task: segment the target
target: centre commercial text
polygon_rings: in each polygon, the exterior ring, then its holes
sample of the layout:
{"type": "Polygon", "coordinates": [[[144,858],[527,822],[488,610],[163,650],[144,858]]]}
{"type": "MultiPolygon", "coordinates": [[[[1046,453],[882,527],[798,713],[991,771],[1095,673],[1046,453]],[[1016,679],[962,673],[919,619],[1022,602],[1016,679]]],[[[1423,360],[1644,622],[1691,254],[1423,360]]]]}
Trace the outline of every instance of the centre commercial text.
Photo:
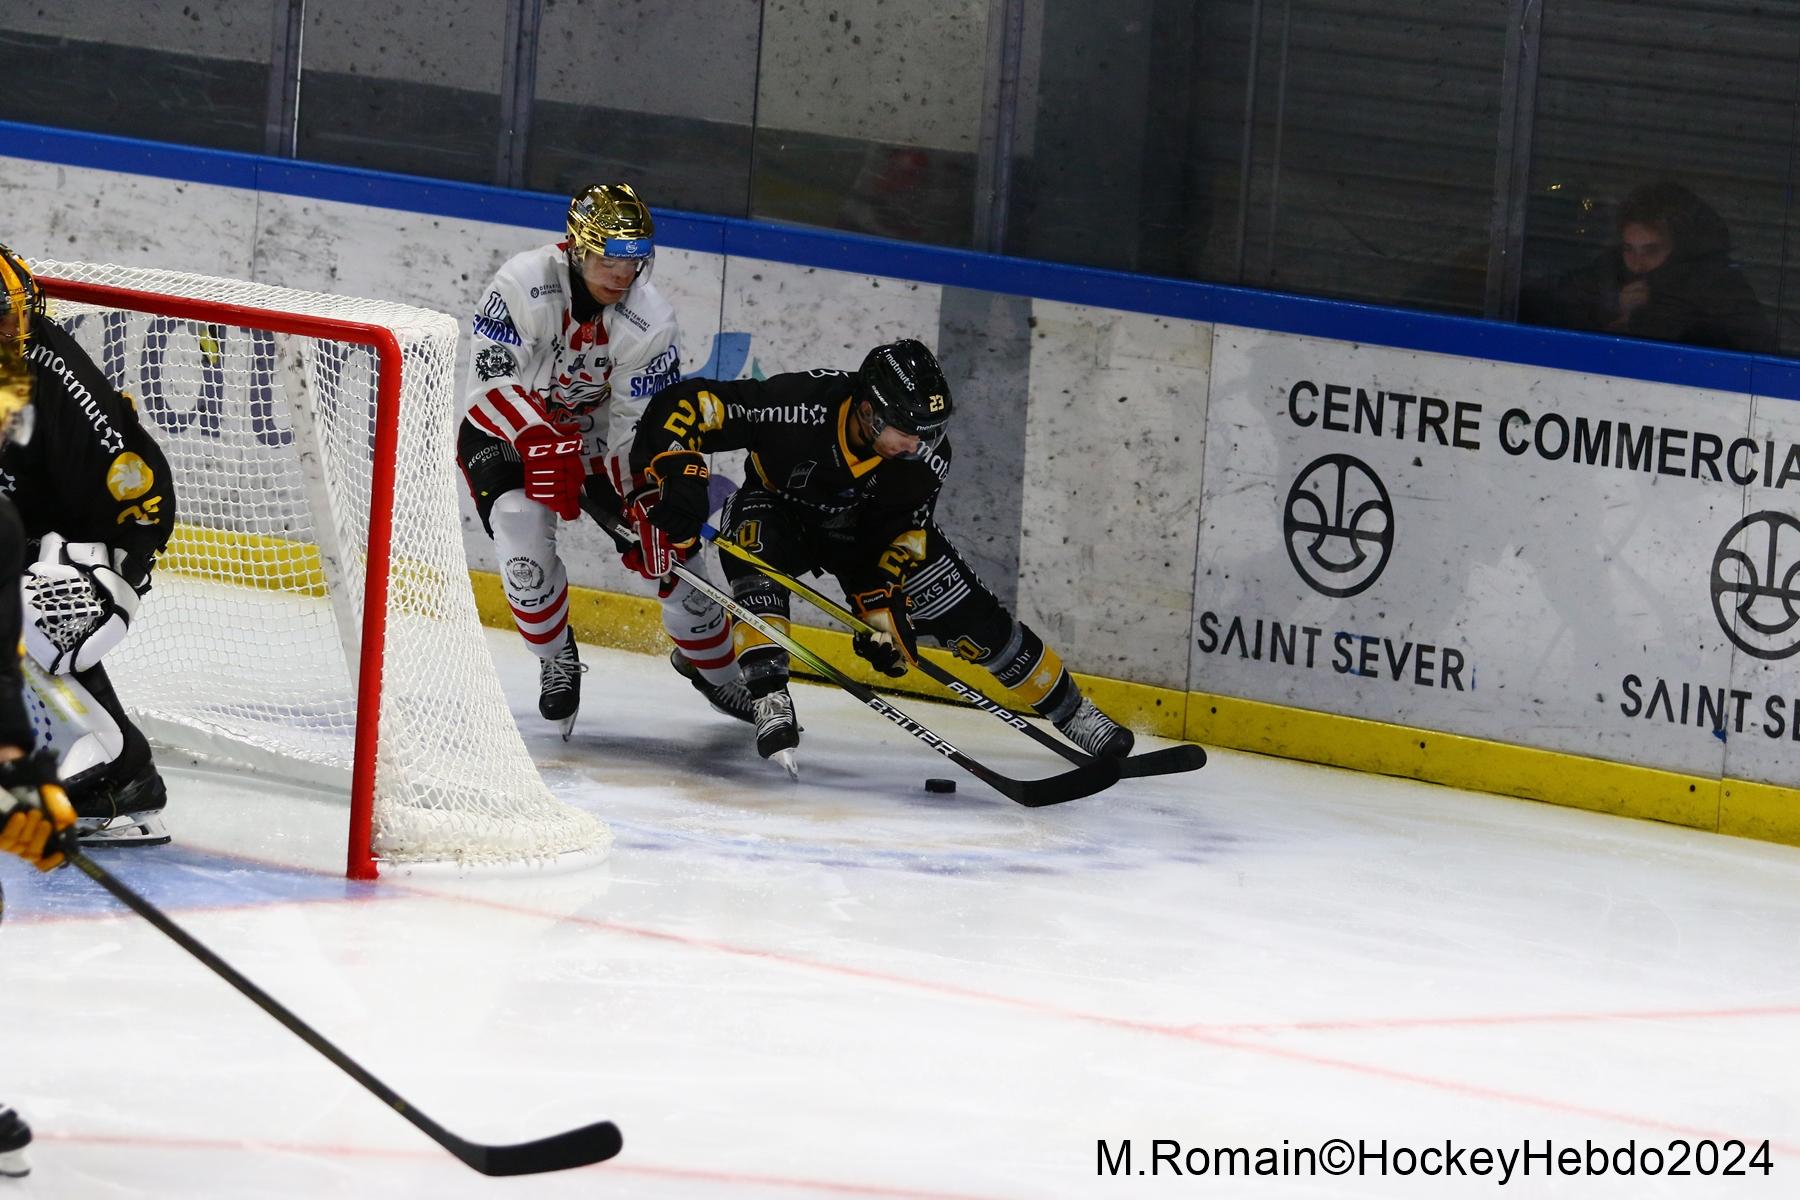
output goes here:
{"type": "MultiPolygon", "coordinates": [[[[1517,406],[1504,409],[1497,427],[1497,441],[1503,452],[1516,457],[1530,454],[1546,460],[1706,481],[1780,489],[1800,478],[1800,445],[1739,436],[1729,439],[1708,431],[1548,412],[1537,416],[1517,406]]],[[[1287,413],[1299,427],[1401,440],[1480,451],[1483,409],[1480,403],[1301,379],[1287,390],[1287,413]]],[[[1721,736],[1750,729],[1772,739],[1787,736],[1800,742],[1800,697],[1793,697],[1791,721],[1787,698],[1770,694],[1761,706],[1753,706],[1754,694],[1741,689],[1679,683],[1679,711],[1675,684],[1628,674],[1622,679],[1624,716],[1708,729],[1721,736]]],[[[1221,647],[1209,612],[1202,617],[1202,650],[1221,653],[1236,635],[1244,657],[1262,659],[1262,621],[1256,622],[1254,649],[1242,646],[1243,633],[1235,617],[1221,647]]],[[[1437,684],[1462,689],[1458,672],[1437,684]]],[[[1272,629],[1272,649],[1279,650],[1280,630],[1272,629]]],[[[1343,673],[1348,663],[1333,663],[1343,673]]]]}
{"type": "MultiPolygon", "coordinates": [[[[1514,456],[1534,454],[1541,459],[1746,486],[1781,488],[1800,480],[1800,444],[1736,437],[1729,439],[1708,431],[1583,416],[1571,418],[1554,411],[1535,415],[1521,407],[1508,407],[1499,417],[1496,440],[1503,451],[1514,456]]],[[[1295,425],[1331,431],[1415,441],[1474,451],[1481,449],[1483,404],[1340,384],[1298,380],[1288,390],[1287,411],[1295,425]]]]}

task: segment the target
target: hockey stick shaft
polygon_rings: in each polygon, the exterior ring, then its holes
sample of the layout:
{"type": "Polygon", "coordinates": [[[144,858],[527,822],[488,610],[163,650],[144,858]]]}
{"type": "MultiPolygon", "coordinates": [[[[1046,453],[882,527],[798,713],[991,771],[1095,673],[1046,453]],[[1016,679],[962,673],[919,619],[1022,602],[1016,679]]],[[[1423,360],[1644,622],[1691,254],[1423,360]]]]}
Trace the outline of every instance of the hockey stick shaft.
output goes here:
{"type": "Polygon", "coordinates": [[[532,1142],[497,1146],[471,1142],[451,1133],[423,1113],[181,927],[163,911],[77,849],[67,853],[69,862],[174,942],[445,1149],[478,1172],[493,1176],[533,1174],[588,1165],[614,1157],[622,1147],[622,1135],[613,1123],[605,1121],[532,1142]]]}
{"type": "MultiPolygon", "coordinates": [[[[1059,775],[1033,780],[1022,780],[1007,776],[971,757],[931,729],[881,697],[872,690],[845,675],[787,633],[740,605],[735,598],[681,563],[674,564],[672,572],[729,612],[870,708],[1013,801],[1027,807],[1041,807],[1082,798],[1110,787],[1120,776],[1117,759],[1094,760],[1059,775]]],[[[589,504],[588,514],[604,529],[623,541],[636,541],[634,531],[601,510],[589,504]]]]}
{"type": "MultiPolygon", "coordinates": [[[[1094,761],[1093,757],[1038,728],[1017,711],[997,702],[922,655],[918,655],[915,664],[921,672],[962,699],[1073,763],[1084,764],[1094,761]]],[[[812,603],[815,607],[859,633],[877,632],[866,621],[802,581],[777,570],[753,552],[720,535],[712,525],[702,525],[702,536],[726,553],[731,554],[812,603]]],[[[1206,761],[1204,750],[1196,745],[1184,744],[1122,759],[1121,777],[1141,777],[1199,769],[1206,761]]]]}

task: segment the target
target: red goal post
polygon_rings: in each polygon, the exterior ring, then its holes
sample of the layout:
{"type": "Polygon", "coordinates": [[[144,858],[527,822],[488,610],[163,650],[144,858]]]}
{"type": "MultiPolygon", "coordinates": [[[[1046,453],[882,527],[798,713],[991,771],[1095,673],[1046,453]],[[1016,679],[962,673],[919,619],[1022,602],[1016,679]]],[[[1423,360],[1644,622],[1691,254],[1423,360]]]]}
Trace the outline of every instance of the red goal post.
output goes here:
{"type": "Polygon", "coordinates": [[[178,526],[131,634],[107,660],[123,700],[157,741],[305,782],[349,789],[347,874],[372,879],[382,864],[500,865],[604,854],[611,836],[597,817],[551,797],[525,750],[488,654],[467,575],[454,477],[456,323],[444,314],[407,306],[145,268],[42,261],[34,266],[58,318],[117,386],[131,395],[171,463],[178,526]]]}

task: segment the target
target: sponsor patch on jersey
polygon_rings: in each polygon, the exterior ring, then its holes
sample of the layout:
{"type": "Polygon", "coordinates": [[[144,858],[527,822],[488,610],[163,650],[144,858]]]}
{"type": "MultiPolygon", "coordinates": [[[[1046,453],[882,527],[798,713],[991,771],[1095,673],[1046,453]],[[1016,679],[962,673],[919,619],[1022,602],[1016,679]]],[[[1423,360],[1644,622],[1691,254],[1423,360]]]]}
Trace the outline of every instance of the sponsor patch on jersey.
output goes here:
{"type": "Polygon", "coordinates": [[[516,361],[512,353],[498,345],[490,345],[479,351],[474,359],[478,376],[484,382],[516,374],[516,361]]]}
{"type": "Polygon", "coordinates": [[[663,373],[646,376],[635,376],[631,382],[631,397],[636,398],[648,397],[679,381],[679,374],[675,370],[663,373]]]}
{"type": "Polygon", "coordinates": [[[542,296],[558,295],[562,294],[563,289],[560,283],[554,282],[533,287],[530,292],[531,298],[536,299],[542,296]]]}
{"type": "Polygon", "coordinates": [[[820,404],[787,404],[764,407],[750,407],[738,404],[730,404],[727,409],[729,420],[756,423],[783,423],[809,425],[823,425],[829,423],[834,411],[831,406],[820,404]]]}
{"type": "Polygon", "coordinates": [[[503,297],[497,292],[490,292],[480,313],[474,319],[474,332],[490,340],[511,345],[522,345],[522,340],[513,323],[509,309],[503,297]]]}
{"type": "Polygon", "coordinates": [[[110,494],[118,501],[134,500],[148,492],[155,484],[154,473],[146,462],[136,453],[128,451],[117,456],[109,467],[107,474],[107,483],[110,494]]]}
{"type": "Polygon", "coordinates": [[[657,374],[670,372],[678,370],[679,356],[678,347],[672,345],[667,348],[654,360],[644,368],[645,374],[657,374]]]}
{"type": "Polygon", "coordinates": [[[649,325],[646,319],[637,314],[621,301],[613,306],[615,311],[636,327],[645,332],[649,332],[649,325]]]}

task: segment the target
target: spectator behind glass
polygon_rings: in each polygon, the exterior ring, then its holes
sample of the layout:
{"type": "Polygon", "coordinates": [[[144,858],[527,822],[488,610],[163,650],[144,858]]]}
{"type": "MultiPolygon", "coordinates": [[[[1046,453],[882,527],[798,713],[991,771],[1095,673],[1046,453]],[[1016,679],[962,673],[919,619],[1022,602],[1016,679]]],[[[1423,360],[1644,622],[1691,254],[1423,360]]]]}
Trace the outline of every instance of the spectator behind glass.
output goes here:
{"type": "Polygon", "coordinates": [[[1749,283],[1730,261],[1730,234],[1722,217],[1686,187],[1666,180],[1635,189],[1620,205],[1616,220],[1617,240],[1597,259],[1563,276],[1549,292],[1526,297],[1522,319],[1532,322],[1741,351],[1775,353],[1775,333],[1749,283]]]}

